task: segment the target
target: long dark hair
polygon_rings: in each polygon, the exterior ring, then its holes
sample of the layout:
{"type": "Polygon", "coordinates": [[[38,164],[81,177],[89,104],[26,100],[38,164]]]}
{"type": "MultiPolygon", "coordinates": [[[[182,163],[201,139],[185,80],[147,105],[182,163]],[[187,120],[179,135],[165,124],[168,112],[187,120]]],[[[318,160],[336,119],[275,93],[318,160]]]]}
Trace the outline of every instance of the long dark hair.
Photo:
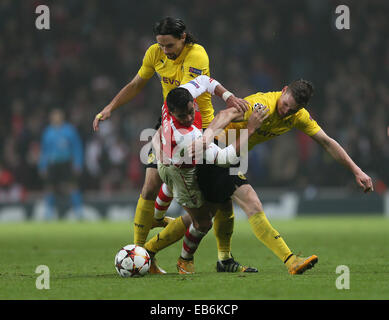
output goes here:
{"type": "Polygon", "coordinates": [[[166,17],[156,23],[155,24],[153,28],[153,32],[155,36],[160,35],[171,35],[176,38],[179,39],[181,38],[183,33],[184,33],[185,31],[186,35],[185,43],[190,43],[192,44],[197,43],[197,39],[190,32],[186,31],[186,26],[183,20],[182,20],[178,18],[166,17]]]}

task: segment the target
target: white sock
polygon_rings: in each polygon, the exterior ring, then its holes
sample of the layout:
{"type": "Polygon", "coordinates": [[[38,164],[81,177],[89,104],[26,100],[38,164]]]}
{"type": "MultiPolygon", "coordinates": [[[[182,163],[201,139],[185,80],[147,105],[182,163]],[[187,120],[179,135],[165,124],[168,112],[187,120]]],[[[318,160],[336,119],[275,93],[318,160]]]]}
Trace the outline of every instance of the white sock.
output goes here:
{"type": "Polygon", "coordinates": [[[159,191],[159,193],[155,202],[155,205],[154,218],[158,220],[162,219],[165,215],[173,199],[173,195],[171,191],[165,183],[163,183],[159,191]]]}
{"type": "Polygon", "coordinates": [[[200,231],[194,228],[193,223],[191,223],[184,236],[183,241],[183,245],[181,253],[181,257],[188,260],[192,259],[195,252],[196,251],[201,240],[206,234],[206,233],[200,231]]]}

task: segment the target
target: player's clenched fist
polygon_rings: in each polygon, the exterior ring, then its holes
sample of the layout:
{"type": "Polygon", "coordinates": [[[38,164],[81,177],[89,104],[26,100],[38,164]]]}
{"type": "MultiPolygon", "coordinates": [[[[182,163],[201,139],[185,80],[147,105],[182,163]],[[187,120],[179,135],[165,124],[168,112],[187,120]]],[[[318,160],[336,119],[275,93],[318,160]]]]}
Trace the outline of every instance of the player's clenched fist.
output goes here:
{"type": "Polygon", "coordinates": [[[99,127],[99,121],[103,121],[107,119],[111,116],[111,112],[105,108],[101,111],[101,112],[96,115],[93,122],[93,127],[94,131],[98,131],[99,127]]]}
{"type": "Polygon", "coordinates": [[[249,107],[249,103],[245,100],[237,97],[233,95],[231,95],[226,101],[226,107],[229,108],[235,108],[237,111],[241,112],[245,112],[247,111],[249,107]]]}
{"type": "Polygon", "coordinates": [[[371,178],[361,170],[355,174],[356,181],[358,185],[362,188],[365,193],[374,191],[373,183],[371,178]]]}
{"type": "Polygon", "coordinates": [[[255,108],[249,118],[248,122],[247,127],[249,131],[253,131],[259,128],[262,124],[267,117],[268,119],[269,113],[269,109],[268,106],[256,109],[255,108]]]}

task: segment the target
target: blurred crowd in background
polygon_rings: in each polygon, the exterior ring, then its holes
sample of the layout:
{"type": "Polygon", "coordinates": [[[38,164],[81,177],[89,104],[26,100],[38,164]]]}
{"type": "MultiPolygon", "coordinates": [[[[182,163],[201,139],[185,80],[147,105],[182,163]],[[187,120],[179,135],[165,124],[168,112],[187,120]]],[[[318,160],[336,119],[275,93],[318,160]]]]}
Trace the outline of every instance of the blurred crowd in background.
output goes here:
{"type": "MultiPolygon", "coordinates": [[[[102,122],[99,133],[93,133],[92,122],[95,116],[139,70],[145,50],[155,41],[152,31],[153,24],[165,16],[180,17],[209,54],[211,75],[241,98],[259,91],[277,91],[294,79],[303,78],[313,82],[316,89],[308,110],[326,133],[338,141],[361,168],[372,177],[378,192],[383,192],[389,182],[389,139],[387,135],[389,96],[389,2],[385,0],[361,1],[302,0],[296,1],[212,1],[200,0],[187,2],[133,1],[122,0],[108,1],[79,0],[41,1],[1,0],[0,5],[0,99],[2,114],[0,118],[0,200],[21,199],[30,193],[42,191],[43,183],[38,168],[43,129],[48,125],[50,110],[60,107],[65,113],[67,121],[77,129],[82,141],[84,152],[84,165],[82,171],[81,190],[107,193],[140,190],[144,175],[144,167],[140,161],[139,152],[144,143],[138,138],[143,129],[153,127],[159,115],[162,102],[161,88],[157,76],[151,79],[145,88],[132,102],[116,110],[109,121],[102,122]],[[351,30],[338,30],[335,26],[335,9],[338,4],[348,4],[351,15],[351,30]],[[50,9],[50,30],[36,30],[35,25],[35,7],[40,4],[47,4],[50,9]]],[[[355,188],[353,175],[332,159],[312,140],[296,130],[256,147],[251,153],[249,161],[249,177],[252,184],[259,187],[289,187],[297,190],[330,186],[355,188]]],[[[224,107],[219,98],[213,98],[215,110],[224,107]]]]}

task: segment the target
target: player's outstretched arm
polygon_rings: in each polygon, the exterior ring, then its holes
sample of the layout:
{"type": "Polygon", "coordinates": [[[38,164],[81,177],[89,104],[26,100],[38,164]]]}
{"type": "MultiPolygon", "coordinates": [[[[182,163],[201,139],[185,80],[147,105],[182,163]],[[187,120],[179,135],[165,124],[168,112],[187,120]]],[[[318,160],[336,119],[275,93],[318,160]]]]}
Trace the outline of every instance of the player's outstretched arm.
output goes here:
{"type": "Polygon", "coordinates": [[[226,103],[226,108],[233,108],[240,112],[244,113],[248,110],[249,106],[248,102],[245,100],[237,97],[232,93],[227,90],[223,85],[216,80],[205,75],[201,75],[190,81],[180,86],[188,90],[194,98],[196,98],[205,92],[209,92],[213,95],[216,95],[222,98],[226,103]]]}
{"type": "Polygon", "coordinates": [[[374,191],[373,183],[371,178],[358,167],[343,148],[342,148],[338,142],[331,138],[321,129],[319,132],[311,137],[317,142],[337,161],[343,165],[347,168],[354,174],[357,184],[362,188],[365,193],[369,192],[374,191]]]}
{"type": "Polygon", "coordinates": [[[249,103],[245,100],[241,98],[236,97],[232,92],[230,92],[220,84],[215,88],[215,90],[214,94],[222,98],[226,103],[226,108],[233,108],[237,111],[243,114],[244,112],[248,111],[249,107],[249,103]]]}
{"type": "Polygon", "coordinates": [[[220,134],[220,133],[230,122],[235,121],[242,121],[244,118],[244,113],[241,112],[234,108],[226,108],[228,109],[221,110],[215,117],[205,131],[203,135],[204,139],[207,143],[213,141],[214,137],[220,134]]]}
{"type": "Polygon", "coordinates": [[[93,122],[93,127],[94,131],[98,131],[99,127],[99,122],[108,119],[111,115],[112,111],[133,99],[143,88],[148,81],[149,80],[142,79],[138,74],[124,87],[120,91],[106,107],[101,111],[97,114],[93,122]]]}

